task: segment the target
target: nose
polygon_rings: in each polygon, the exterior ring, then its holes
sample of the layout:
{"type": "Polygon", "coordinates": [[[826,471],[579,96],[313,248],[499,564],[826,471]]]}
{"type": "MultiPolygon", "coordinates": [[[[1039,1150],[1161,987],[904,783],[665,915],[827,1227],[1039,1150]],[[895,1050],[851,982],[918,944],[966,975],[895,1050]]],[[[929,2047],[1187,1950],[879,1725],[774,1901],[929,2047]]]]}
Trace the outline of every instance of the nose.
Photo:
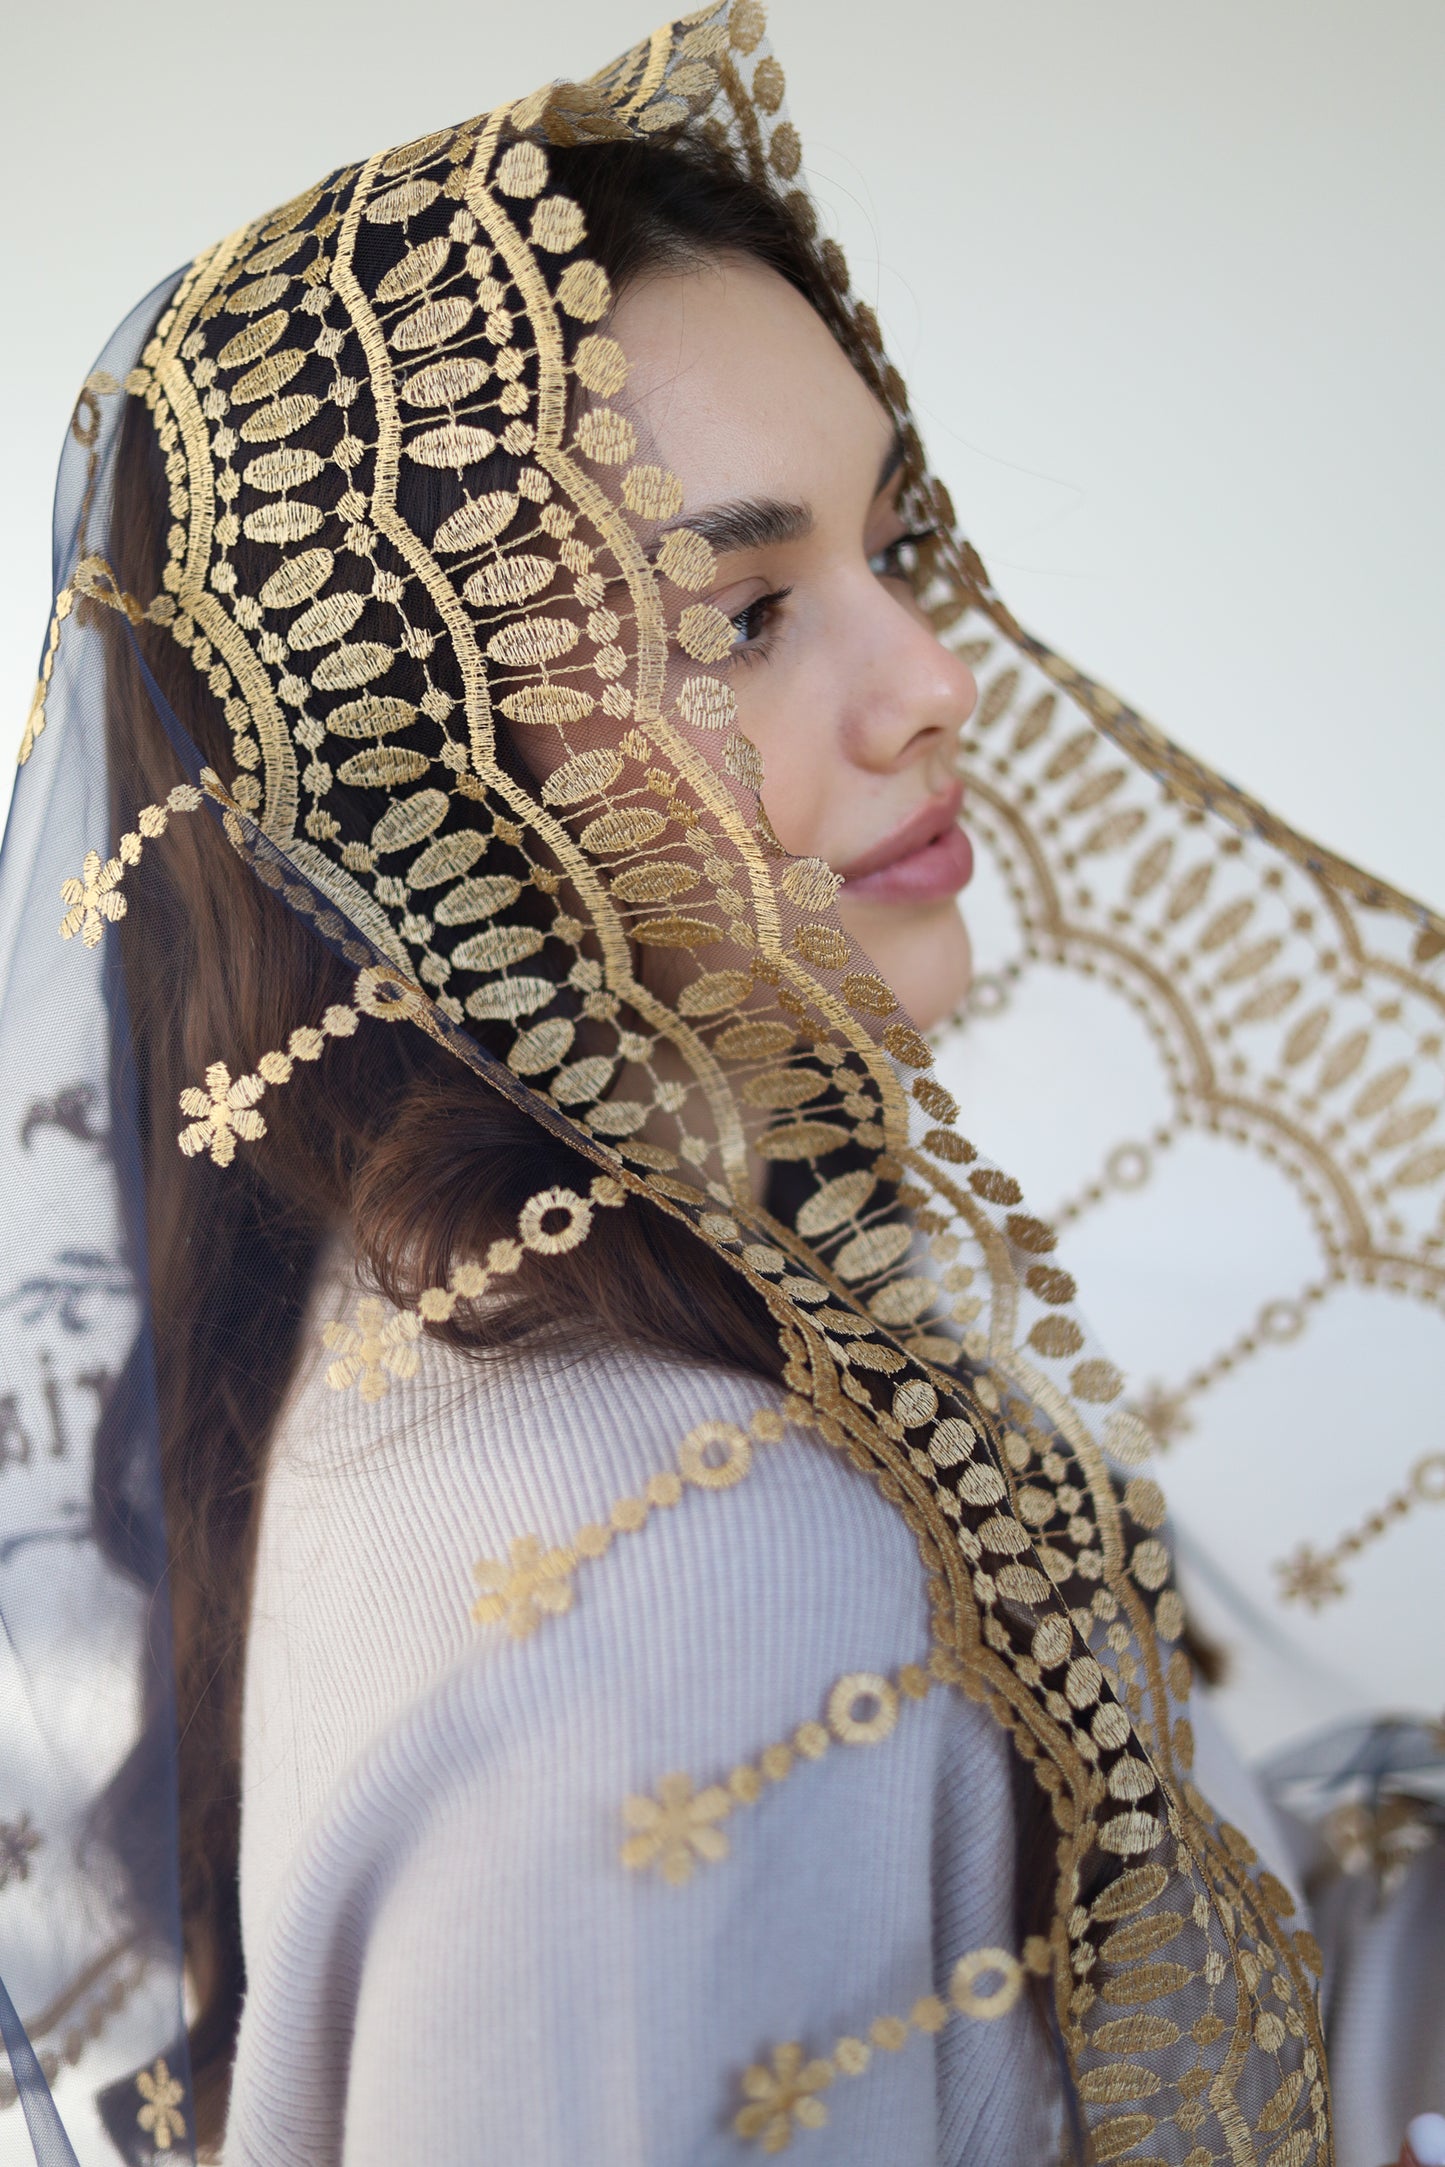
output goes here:
{"type": "Polygon", "coordinates": [[[870,578],[850,619],[853,668],[848,672],[852,691],[845,723],[848,752],[860,765],[883,774],[924,762],[950,778],[955,772],[961,735],[978,702],[978,685],[971,668],[940,640],[918,602],[896,583],[870,578]]]}

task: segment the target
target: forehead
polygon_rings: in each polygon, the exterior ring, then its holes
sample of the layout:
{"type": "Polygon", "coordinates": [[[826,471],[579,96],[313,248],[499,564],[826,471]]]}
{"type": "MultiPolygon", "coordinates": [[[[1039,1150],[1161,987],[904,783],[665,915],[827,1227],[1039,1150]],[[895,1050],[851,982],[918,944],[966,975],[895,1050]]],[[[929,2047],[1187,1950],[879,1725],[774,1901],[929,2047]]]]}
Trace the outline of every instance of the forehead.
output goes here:
{"type": "Polygon", "coordinates": [[[611,328],[631,363],[624,403],[655,457],[678,476],[689,507],[723,498],[767,492],[824,508],[832,496],[873,498],[880,462],[894,435],[891,420],[808,302],[778,273],[750,259],[730,256],[686,270],[649,276],[620,295],[611,328]]]}

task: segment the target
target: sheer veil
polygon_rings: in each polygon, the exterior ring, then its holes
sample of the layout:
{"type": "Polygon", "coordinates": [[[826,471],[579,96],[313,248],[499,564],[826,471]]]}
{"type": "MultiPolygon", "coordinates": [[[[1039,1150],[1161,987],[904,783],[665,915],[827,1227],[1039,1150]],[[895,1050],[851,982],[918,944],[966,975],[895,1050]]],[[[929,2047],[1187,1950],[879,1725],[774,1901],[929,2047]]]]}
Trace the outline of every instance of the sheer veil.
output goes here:
{"type": "MultiPolygon", "coordinates": [[[[1036,1993],[1065,2051],[1082,2157],[1301,2167],[1334,2159],[1317,1942],[1292,1892],[1194,1782],[1196,1671],[1184,1606],[1230,1654],[1234,1723],[1317,1848],[1320,1883],[1438,1851],[1445,1744],[1428,1541],[1445,1459],[1417,1415],[1438,1364],[1445,1146],[1439,1139],[1445,923],[1294,833],[1016,625],[927,467],[901,381],[800,183],[801,151],[756,0],[728,0],[664,26],[610,67],[345,168],[206,251],[122,324],[82,391],[60,469],[51,625],[0,868],[0,1058],[7,1070],[0,1303],[0,2032],[0,2150],[25,2126],[38,2161],[187,2158],[194,2138],[180,1932],[169,1560],[144,1177],[161,1142],[192,1169],[197,1226],[287,1125],[323,1120],[333,1061],[404,1043],[508,1102],[573,1168],[398,1302],[362,1307],[329,1345],[333,1389],[377,1397],[527,1274],[556,1269],[615,1215],[647,1210],[741,1281],[768,1316],[790,1422],[867,1473],[914,1534],[933,1621],[929,1667],[894,1696],[960,1690],[988,1709],[1035,1780],[1053,1833],[1057,1890],[1041,1931],[923,1981],[905,2028],[987,2023],[1036,1993]],[[927,1041],[840,925],[831,870],[777,844],[722,665],[731,627],[705,600],[712,557],[630,420],[607,278],[549,161],[584,145],[671,144],[744,172],[781,206],[841,344],[899,425],[918,595],[981,679],[963,759],[981,868],[969,904],[980,969],[965,1015],[927,1041]],[[226,898],[242,876],[313,968],[314,1001],[264,1040],[182,1047],[173,1106],[139,1060],[127,947],[167,853],[187,853],[226,898]],[[113,514],[142,469],[169,507],[151,567],[113,514]],[[215,724],[202,744],[170,689],[181,672],[215,724]]],[[[857,2041],[809,2041],[811,2092],[779,2050],[728,2103],[740,2145],[807,2144],[825,2084],[868,2083],[857,2041]]],[[[499,1561],[477,1600],[477,1630],[502,1634],[551,1577],[580,1605],[614,1535],[582,1529],[566,1554],[499,1561]]],[[[714,1424],[656,1472],[665,1489],[728,1489],[777,1439],[714,1424]]],[[[175,953],[226,980],[226,904],[175,953]]],[[[276,1309],[275,1376],[293,1361],[295,1315],[276,1309]]],[[[267,1333],[269,1289],[244,1285],[252,1329],[267,1333]]]]}

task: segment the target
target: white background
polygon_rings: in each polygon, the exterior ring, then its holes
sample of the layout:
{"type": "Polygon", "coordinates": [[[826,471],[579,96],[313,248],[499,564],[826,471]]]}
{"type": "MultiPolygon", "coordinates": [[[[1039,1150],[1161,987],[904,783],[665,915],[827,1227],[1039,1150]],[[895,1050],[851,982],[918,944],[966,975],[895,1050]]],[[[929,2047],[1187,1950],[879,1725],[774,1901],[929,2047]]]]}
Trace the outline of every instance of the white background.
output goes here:
{"type": "MultiPolygon", "coordinates": [[[[1445,442],[1442,412],[1445,9],[1432,0],[1041,0],[773,0],[772,31],[816,188],[911,384],[933,459],[1003,593],[1022,621],[1205,757],[1334,847],[1442,905],[1445,442]]],[[[345,0],[130,0],[11,3],[0,110],[5,334],[0,343],[0,685],[17,743],[48,611],[48,520],[54,466],[73,396],[110,328],[142,293],[201,246],[339,164],[565,74],[586,73],[651,27],[649,0],[345,0]]]]}

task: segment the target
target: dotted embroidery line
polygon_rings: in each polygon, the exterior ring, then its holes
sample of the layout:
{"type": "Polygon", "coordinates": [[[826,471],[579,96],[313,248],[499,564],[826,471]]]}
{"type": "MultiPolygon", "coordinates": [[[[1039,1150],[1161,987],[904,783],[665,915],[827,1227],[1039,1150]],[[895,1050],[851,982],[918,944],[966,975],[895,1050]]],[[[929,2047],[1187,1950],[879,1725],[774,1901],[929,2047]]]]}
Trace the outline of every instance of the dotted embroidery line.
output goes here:
{"type": "Polygon", "coordinates": [[[789,1400],[784,1409],[762,1408],[752,1415],[747,1432],[733,1422],[707,1419],[688,1432],[678,1447],[676,1468],[655,1473],[640,1494],[622,1497],[611,1507],[608,1520],[583,1527],[568,1544],[544,1551],[538,1536],[528,1534],[513,1539],[508,1560],[479,1559],[473,1571],[481,1591],[472,1607],[473,1620],[482,1624],[503,1622],[513,1638],[527,1638],[547,1615],[559,1615],[571,1609],[574,1599],[573,1576],[583,1563],[601,1559],[619,1536],[640,1532],[655,1509],[669,1509],[680,1503],[686,1485],[712,1490],[731,1488],[751,1471],[753,1442],[774,1443],[781,1439],[788,1423],[803,1424],[812,1419],[805,1402],[789,1400]]]}
{"type": "Polygon", "coordinates": [[[894,1680],[874,1673],[854,1672],[839,1677],[827,1696],[824,1720],[807,1719],[787,1739],[768,1745],[754,1761],[738,1764],[723,1782],[696,1791],[687,1772],[670,1773],[659,1780],[656,1795],[633,1794],[624,1801],[621,1818],[631,1832],[620,1848],[621,1864],[636,1872],[655,1867],[669,1886],[684,1886],[698,1863],[718,1863],[729,1855],[729,1841],[719,1824],[738,1809],[756,1804],[768,1786],[780,1784],[804,1761],[820,1761],[834,1742],[850,1746],[879,1745],[893,1733],[903,1701],[921,1702],[936,1683],[953,1683],[960,1673],[956,1659],[938,1649],[925,1665],[902,1665],[894,1680]]]}
{"type": "Polygon", "coordinates": [[[1342,1562],[1385,1534],[1390,1524],[1423,1503],[1445,1503],[1445,1451],[1423,1455],[1410,1470],[1405,1485],[1357,1527],[1342,1537],[1330,1550],[1322,1553],[1303,1543],[1288,1560],[1277,1563],[1274,1569],[1280,1578],[1282,1600],[1302,1600],[1316,1611],[1349,1592],[1340,1567],[1342,1562]]]}
{"type": "Polygon", "coordinates": [[[145,842],[164,834],[171,814],[192,812],[202,804],[205,792],[197,786],[182,783],[171,790],[164,803],[145,806],[137,816],[135,829],[121,836],[116,855],[104,861],[94,849],[85,855],[80,876],[66,879],[59,890],[67,908],[59,929],[62,939],[71,940],[78,932],[85,947],[92,948],[100,942],[106,922],[118,922],[126,913],[127,901],[119,891],[126,868],[139,862],[145,842]]]}
{"type": "Polygon", "coordinates": [[[376,1296],[363,1297],[357,1304],[350,1324],[332,1320],[322,1327],[323,1343],[338,1355],[327,1369],[327,1381],[332,1390],[345,1391],[359,1382],[362,1400],[374,1403],[386,1395],[392,1379],[405,1380],[416,1374],[420,1360],[418,1342],[425,1324],[449,1322],[460,1302],[484,1298],[495,1280],[515,1273],[528,1250],[545,1255],[559,1254],[582,1242],[590,1229],[594,1207],[616,1208],[626,1200],[623,1186],[609,1175],[594,1177],[587,1198],[559,1185],[533,1194],[519,1212],[517,1238],[493,1240],[483,1261],[467,1261],[457,1267],[447,1285],[424,1289],[414,1309],[394,1310],[376,1296]],[[561,1214],[563,1225],[551,1224],[561,1214]]]}
{"type": "Polygon", "coordinates": [[[986,2022],[1003,2017],[1017,2004],[1026,1970],[1046,1975],[1050,1962],[1048,1944],[1039,1937],[1029,1937],[1022,1961],[999,1947],[979,1947],[959,1959],[951,1973],[947,1999],[932,1993],[919,1998],[906,2017],[883,2015],[871,2022],[866,2039],[849,2035],[838,2039],[830,2055],[806,2060],[804,2047],[793,2041],[774,2048],[770,2064],[758,2063],[746,2069],[741,2084],[746,2103],[733,2118],[734,2133],[771,2154],[788,2149],[797,2131],[824,2128],[829,2114],[821,2096],[838,2077],[860,2078],[868,2069],[875,2049],[893,2053],[903,2048],[912,2032],[936,2035],[958,2014],[986,2022]]]}

